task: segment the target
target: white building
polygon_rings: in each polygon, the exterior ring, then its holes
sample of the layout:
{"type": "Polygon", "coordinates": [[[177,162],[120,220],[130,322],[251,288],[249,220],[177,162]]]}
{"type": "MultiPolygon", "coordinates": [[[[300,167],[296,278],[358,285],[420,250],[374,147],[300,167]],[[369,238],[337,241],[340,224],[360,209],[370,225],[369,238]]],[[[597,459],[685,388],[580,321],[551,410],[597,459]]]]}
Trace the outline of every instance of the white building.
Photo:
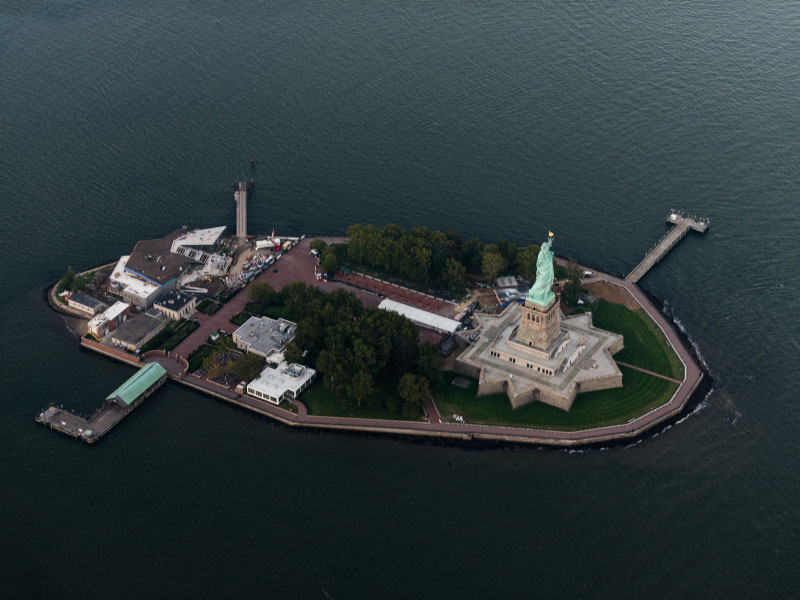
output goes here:
{"type": "Polygon", "coordinates": [[[88,324],[88,331],[97,338],[103,338],[108,333],[117,328],[117,326],[126,320],[129,314],[129,304],[122,302],[117,302],[102,313],[92,318],[88,324]]]}
{"type": "Polygon", "coordinates": [[[149,308],[164,290],[159,286],[135,276],[125,269],[130,255],[121,257],[110,276],[109,291],[122,297],[123,301],[140,308],[149,308]]]}
{"type": "Polygon", "coordinates": [[[379,305],[380,309],[386,310],[400,314],[404,316],[419,326],[443,333],[454,334],[462,323],[453,319],[446,318],[431,312],[408,305],[389,299],[384,299],[379,305]]]}
{"type": "Polygon", "coordinates": [[[195,312],[195,307],[198,301],[195,297],[179,292],[175,290],[171,290],[154,302],[154,308],[170,319],[177,320],[190,318],[195,312]]]}
{"type": "Polygon", "coordinates": [[[248,395],[279,405],[281,401],[297,398],[315,379],[316,371],[312,368],[294,363],[290,364],[283,362],[276,368],[268,367],[263,370],[260,376],[248,384],[246,390],[248,395]]]}

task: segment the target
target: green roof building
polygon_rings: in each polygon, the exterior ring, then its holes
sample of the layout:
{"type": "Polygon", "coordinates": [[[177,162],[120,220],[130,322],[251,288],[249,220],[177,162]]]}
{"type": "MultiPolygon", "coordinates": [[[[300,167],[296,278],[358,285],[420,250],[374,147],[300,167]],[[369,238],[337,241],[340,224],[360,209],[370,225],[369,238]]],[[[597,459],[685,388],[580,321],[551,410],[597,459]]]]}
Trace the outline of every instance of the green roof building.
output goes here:
{"type": "Polygon", "coordinates": [[[148,395],[157,389],[166,380],[167,372],[159,363],[149,363],[141,369],[119,387],[106,397],[106,401],[113,401],[125,408],[131,407],[138,400],[148,395]]]}

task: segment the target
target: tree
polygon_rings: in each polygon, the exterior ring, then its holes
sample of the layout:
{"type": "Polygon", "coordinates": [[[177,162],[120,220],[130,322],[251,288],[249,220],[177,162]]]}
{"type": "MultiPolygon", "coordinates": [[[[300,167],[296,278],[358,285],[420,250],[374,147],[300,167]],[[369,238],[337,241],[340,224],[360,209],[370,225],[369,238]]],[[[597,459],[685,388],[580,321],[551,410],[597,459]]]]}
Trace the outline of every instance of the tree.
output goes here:
{"type": "Polygon", "coordinates": [[[294,340],[285,346],[284,351],[284,356],[285,360],[289,363],[300,363],[303,359],[303,350],[294,340]]]}
{"type": "Polygon", "coordinates": [[[534,245],[535,246],[528,246],[517,253],[516,262],[516,270],[517,274],[526,279],[531,280],[535,280],[536,274],[536,268],[538,256],[540,248],[534,245]]]}
{"type": "Polygon", "coordinates": [[[72,285],[75,277],[75,273],[73,269],[69,268],[63,278],[60,281],[58,285],[57,290],[59,293],[65,290],[71,290],[72,285]]]}
{"type": "Polygon", "coordinates": [[[407,373],[400,379],[397,390],[397,394],[404,402],[403,411],[406,416],[416,416],[420,411],[430,392],[427,380],[411,373],[407,373]]]}
{"type": "Polygon", "coordinates": [[[482,265],[482,258],[484,250],[484,245],[478,238],[474,237],[463,247],[463,261],[468,270],[472,272],[480,272],[482,265]]]}
{"type": "Polygon", "coordinates": [[[444,268],[442,276],[445,282],[452,291],[459,291],[464,289],[466,285],[466,270],[462,264],[457,260],[449,257],[445,262],[444,268]]]}
{"type": "Polygon", "coordinates": [[[234,363],[233,372],[241,381],[248,382],[252,381],[259,376],[263,368],[263,363],[261,358],[257,355],[248,353],[238,358],[234,363]]]}
{"type": "Polygon", "coordinates": [[[568,262],[566,267],[567,281],[564,286],[562,297],[565,303],[569,306],[574,306],[580,298],[580,296],[583,291],[580,266],[576,261],[573,260],[568,262]]]}
{"type": "Polygon", "coordinates": [[[362,402],[366,400],[373,392],[373,377],[368,373],[364,371],[359,371],[352,377],[349,389],[350,394],[356,401],[358,406],[360,407],[362,402]]]}
{"type": "Polygon", "coordinates": [[[248,285],[247,295],[250,300],[258,304],[265,306],[271,306],[277,304],[279,301],[279,295],[273,287],[267,282],[255,282],[248,285]]]}
{"type": "Polygon", "coordinates": [[[322,255],[328,246],[326,242],[316,237],[310,244],[310,249],[319,251],[318,252],[322,255]]]}
{"type": "Polygon", "coordinates": [[[222,351],[216,350],[204,359],[202,365],[207,372],[207,377],[210,379],[216,379],[231,372],[233,367],[233,361],[229,360],[225,360],[222,351]]]}
{"type": "Polygon", "coordinates": [[[326,252],[322,260],[322,264],[321,265],[324,271],[330,275],[335,274],[339,269],[340,265],[335,253],[329,247],[326,252]]]}
{"type": "Polygon", "coordinates": [[[439,352],[435,346],[429,342],[424,342],[419,347],[417,358],[415,365],[417,374],[425,379],[429,383],[432,388],[438,388],[441,384],[441,370],[440,372],[441,358],[439,352]]]}
{"type": "Polygon", "coordinates": [[[488,249],[483,253],[482,268],[482,274],[489,283],[493,283],[499,274],[506,268],[507,264],[505,259],[499,252],[488,249]]]}

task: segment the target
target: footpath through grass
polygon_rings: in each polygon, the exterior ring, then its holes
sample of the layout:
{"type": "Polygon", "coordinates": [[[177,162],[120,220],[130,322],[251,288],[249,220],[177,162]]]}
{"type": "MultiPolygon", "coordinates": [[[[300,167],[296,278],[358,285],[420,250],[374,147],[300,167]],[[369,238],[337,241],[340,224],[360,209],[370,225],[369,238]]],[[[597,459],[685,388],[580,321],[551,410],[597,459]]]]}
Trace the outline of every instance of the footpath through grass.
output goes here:
{"type": "Polygon", "coordinates": [[[684,367],[662,331],[643,309],[631,310],[622,305],[604,300],[600,300],[593,316],[593,323],[595,327],[622,334],[624,338],[624,349],[615,355],[613,359],[682,381],[684,374],[684,367]]]}
{"type": "Polygon", "coordinates": [[[632,369],[620,366],[623,376],[623,388],[584,393],[577,396],[570,413],[541,403],[536,403],[514,410],[505,394],[499,394],[477,397],[477,381],[471,380],[468,388],[461,388],[450,383],[458,374],[452,372],[444,372],[445,383],[441,391],[436,394],[436,402],[443,419],[452,419],[454,414],[463,416],[466,422],[570,431],[625,423],[667,402],[678,388],[678,384],[632,369]]]}

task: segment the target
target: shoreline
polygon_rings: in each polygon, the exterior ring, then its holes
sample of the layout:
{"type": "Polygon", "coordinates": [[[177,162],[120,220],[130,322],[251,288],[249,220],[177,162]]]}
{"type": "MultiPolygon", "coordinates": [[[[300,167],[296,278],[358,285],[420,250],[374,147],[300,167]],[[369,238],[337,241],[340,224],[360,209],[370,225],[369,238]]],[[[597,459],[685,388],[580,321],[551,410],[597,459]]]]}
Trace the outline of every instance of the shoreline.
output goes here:
{"type": "MultiPolygon", "coordinates": [[[[684,380],[669,401],[624,424],[569,431],[475,424],[437,424],[426,422],[413,427],[402,421],[377,420],[339,417],[324,417],[308,415],[302,401],[297,400],[298,414],[290,413],[254,398],[211,388],[187,373],[170,373],[169,379],[237,407],[299,430],[336,432],[429,442],[433,441],[479,448],[518,446],[539,447],[554,450],[603,448],[632,445],[659,434],[692,413],[714,388],[714,381],[687,335],[677,325],[673,316],[666,313],[664,302],[654,295],[643,291],[636,284],[631,284],[661,317],[670,331],[664,331],[668,341],[672,332],[681,348],[674,348],[681,361],[680,350],[684,350],[693,364],[684,364],[685,370],[684,380]],[[677,409],[664,409],[672,403],[685,386],[692,366],[698,370],[697,378],[688,394],[677,409]]],[[[134,358],[126,360],[121,357],[102,351],[80,338],[80,350],[90,350],[138,368],[147,363],[134,358]]],[[[75,315],[52,305],[52,294],[58,281],[42,291],[51,307],[68,318],[75,315]]],[[[595,268],[605,281],[627,288],[627,286],[608,279],[622,279],[595,268]]],[[[640,302],[631,291],[627,290],[662,330],[664,329],[645,304],[640,302]]],[[[104,265],[83,271],[87,272],[109,266],[104,265]]],[[[159,361],[156,357],[150,356],[145,359],[159,361]]],[[[558,260],[566,262],[560,255],[558,260]]]]}

